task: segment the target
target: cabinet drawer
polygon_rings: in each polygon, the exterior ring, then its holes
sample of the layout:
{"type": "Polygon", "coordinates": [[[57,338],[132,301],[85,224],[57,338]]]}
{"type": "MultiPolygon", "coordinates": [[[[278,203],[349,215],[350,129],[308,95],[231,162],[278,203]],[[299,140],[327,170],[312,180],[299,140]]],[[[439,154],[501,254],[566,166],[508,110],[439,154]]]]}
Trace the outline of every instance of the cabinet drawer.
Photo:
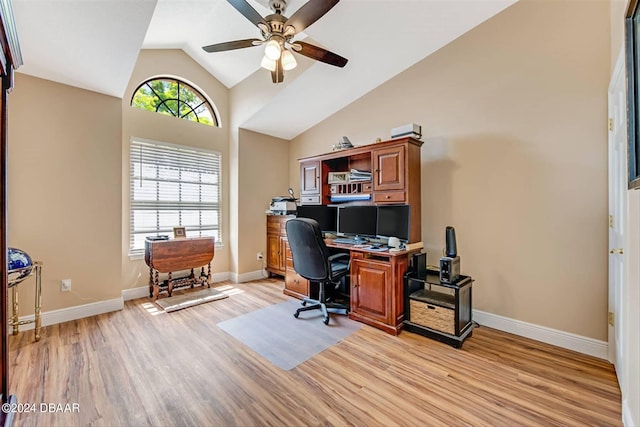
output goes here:
{"type": "Polygon", "coordinates": [[[285,277],[285,288],[291,292],[298,294],[305,297],[309,296],[308,281],[299,275],[292,269],[287,269],[285,277]]]}
{"type": "Polygon", "coordinates": [[[405,191],[390,191],[388,192],[374,192],[374,203],[398,203],[406,201],[405,191]]]}
{"type": "Polygon", "coordinates": [[[289,254],[285,259],[285,265],[286,269],[289,269],[294,270],[293,263],[293,261],[289,254]]]}
{"type": "Polygon", "coordinates": [[[320,204],[320,195],[302,195],[300,199],[301,200],[301,204],[305,205],[320,204]]]}
{"type": "Polygon", "coordinates": [[[284,223],[283,219],[285,219],[285,217],[284,216],[276,215],[267,215],[267,232],[269,233],[280,234],[281,230],[281,227],[284,223]]]}
{"type": "Polygon", "coordinates": [[[410,299],[410,321],[416,324],[447,333],[453,335],[455,334],[455,310],[440,306],[410,299]]]}

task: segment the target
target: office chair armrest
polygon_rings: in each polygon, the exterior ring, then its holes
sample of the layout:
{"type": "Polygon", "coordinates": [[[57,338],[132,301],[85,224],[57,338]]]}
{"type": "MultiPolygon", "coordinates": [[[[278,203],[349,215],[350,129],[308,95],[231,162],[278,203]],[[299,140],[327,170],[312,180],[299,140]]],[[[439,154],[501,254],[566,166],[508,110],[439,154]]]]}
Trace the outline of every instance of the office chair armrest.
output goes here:
{"type": "Polygon", "coordinates": [[[346,253],[338,253],[328,257],[327,259],[330,275],[331,276],[333,276],[333,271],[331,268],[332,262],[338,260],[338,261],[342,258],[347,258],[349,259],[347,263],[347,269],[346,267],[347,272],[350,271],[350,254],[346,253]]]}
{"type": "Polygon", "coordinates": [[[348,253],[338,253],[328,257],[328,260],[330,264],[332,261],[340,259],[345,257],[350,259],[350,254],[348,253]]]}

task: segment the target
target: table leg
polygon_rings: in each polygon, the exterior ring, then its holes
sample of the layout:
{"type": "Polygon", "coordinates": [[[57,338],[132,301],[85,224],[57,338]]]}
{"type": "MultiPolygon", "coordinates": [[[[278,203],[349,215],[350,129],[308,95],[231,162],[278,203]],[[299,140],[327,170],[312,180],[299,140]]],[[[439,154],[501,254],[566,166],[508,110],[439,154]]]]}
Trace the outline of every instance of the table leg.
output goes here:
{"type": "Polygon", "coordinates": [[[153,295],[154,283],[153,272],[153,268],[151,267],[149,267],[149,297],[151,298],[153,295]]]}
{"type": "Polygon", "coordinates": [[[40,340],[41,336],[40,332],[41,328],[41,269],[42,265],[40,263],[36,263],[36,277],[35,300],[35,340],[36,342],[40,340]]]}
{"type": "Polygon", "coordinates": [[[159,275],[158,271],[156,270],[154,274],[153,291],[153,301],[155,301],[158,299],[159,291],[158,275],[159,275]]]}
{"type": "Polygon", "coordinates": [[[168,286],[168,296],[171,297],[172,295],[173,285],[172,276],[172,272],[168,272],[168,278],[167,282],[168,286]]]}
{"type": "Polygon", "coordinates": [[[18,285],[14,285],[12,288],[12,320],[13,332],[12,330],[13,335],[17,335],[19,331],[19,321],[18,314],[19,310],[18,299],[18,285]]]}
{"type": "Polygon", "coordinates": [[[211,280],[212,282],[211,268],[211,264],[209,261],[208,265],[207,282],[208,288],[210,288],[211,280]]]}

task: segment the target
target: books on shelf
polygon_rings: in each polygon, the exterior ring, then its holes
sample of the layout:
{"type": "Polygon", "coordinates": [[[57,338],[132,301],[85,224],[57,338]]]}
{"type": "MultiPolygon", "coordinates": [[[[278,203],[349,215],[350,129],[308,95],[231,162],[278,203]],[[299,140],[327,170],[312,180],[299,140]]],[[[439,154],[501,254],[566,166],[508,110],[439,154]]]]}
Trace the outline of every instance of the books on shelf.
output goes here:
{"type": "Polygon", "coordinates": [[[351,169],[349,175],[349,180],[350,182],[359,181],[369,181],[372,179],[372,175],[370,171],[367,171],[355,169],[351,169]]]}
{"type": "Polygon", "coordinates": [[[332,194],[330,197],[331,202],[357,201],[366,200],[371,200],[371,193],[346,193],[344,194],[332,194]]]}

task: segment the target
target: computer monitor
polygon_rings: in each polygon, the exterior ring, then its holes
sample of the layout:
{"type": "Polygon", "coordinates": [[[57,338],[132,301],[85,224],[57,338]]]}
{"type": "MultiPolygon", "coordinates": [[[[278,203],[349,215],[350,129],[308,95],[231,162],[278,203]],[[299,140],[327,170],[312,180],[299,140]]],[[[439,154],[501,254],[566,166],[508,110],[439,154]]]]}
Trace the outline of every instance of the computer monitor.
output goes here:
{"type": "Polygon", "coordinates": [[[377,210],[376,206],[346,206],[338,208],[337,232],[343,234],[357,236],[375,236],[377,230],[376,226],[377,220],[377,210]]]}
{"type": "Polygon", "coordinates": [[[376,234],[380,237],[396,237],[401,240],[406,242],[409,240],[410,230],[410,205],[390,205],[388,206],[378,206],[377,225],[377,230],[376,234]]]}
{"type": "Polygon", "coordinates": [[[337,228],[336,226],[337,222],[337,208],[333,206],[319,205],[303,205],[297,207],[296,217],[315,219],[319,224],[322,232],[336,232],[337,228]]]}

